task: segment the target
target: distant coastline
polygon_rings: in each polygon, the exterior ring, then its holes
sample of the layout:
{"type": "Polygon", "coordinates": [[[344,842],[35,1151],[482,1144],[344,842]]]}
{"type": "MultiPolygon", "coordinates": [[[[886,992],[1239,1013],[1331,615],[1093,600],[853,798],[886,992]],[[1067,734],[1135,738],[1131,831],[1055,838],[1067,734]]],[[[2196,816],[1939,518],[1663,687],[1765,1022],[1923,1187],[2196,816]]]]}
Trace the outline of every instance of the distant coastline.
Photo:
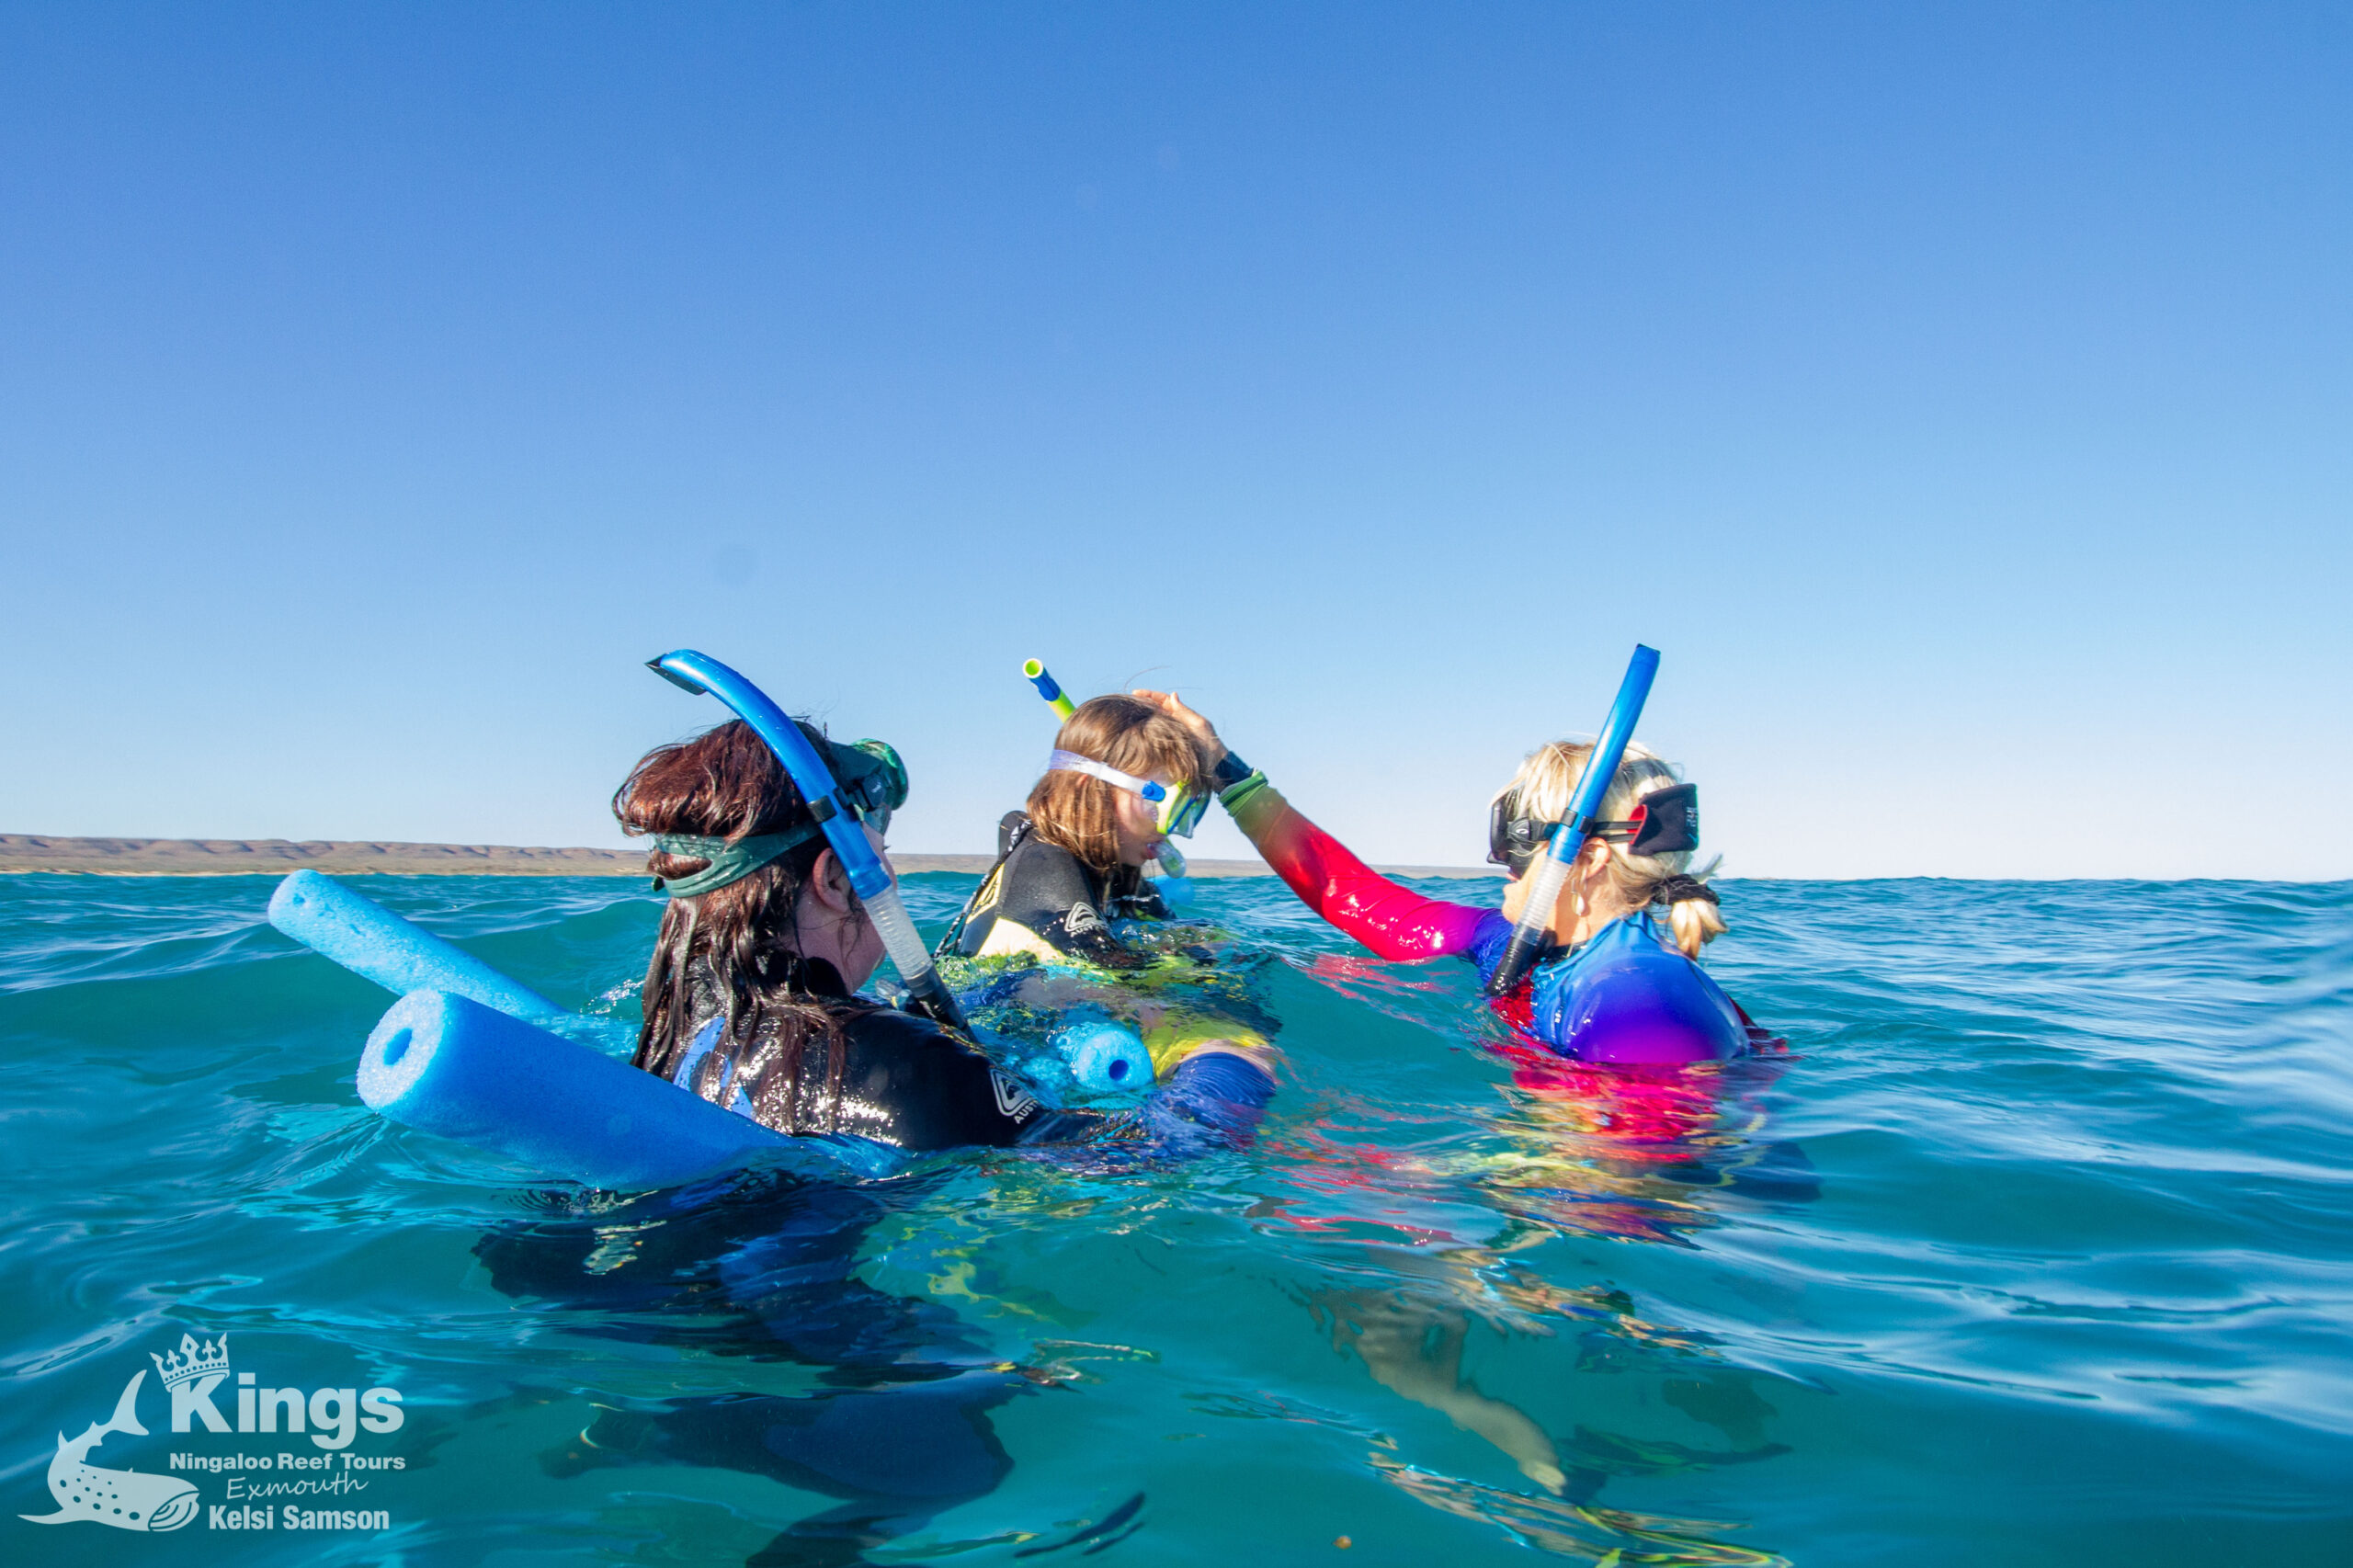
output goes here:
{"type": "MultiPolygon", "coordinates": [[[[301,868],[337,874],[564,876],[644,876],[644,850],[402,843],[384,841],[210,840],[87,837],[0,834],[0,874],[54,873],[126,876],[281,875],[301,868]]],[[[892,861],[902,872],[984,873],[994,862],[987,855],[926,855],[893,852],[892,861]]],[[[1260,860],[1191,860],[1189,873],[1199,877],[1249,877],[1273,874],[1260,860]]],[[[1389,875],[1480,878],[1502,874],[1491,869],[1392,866],[1377,868],[1389,875]]]]}

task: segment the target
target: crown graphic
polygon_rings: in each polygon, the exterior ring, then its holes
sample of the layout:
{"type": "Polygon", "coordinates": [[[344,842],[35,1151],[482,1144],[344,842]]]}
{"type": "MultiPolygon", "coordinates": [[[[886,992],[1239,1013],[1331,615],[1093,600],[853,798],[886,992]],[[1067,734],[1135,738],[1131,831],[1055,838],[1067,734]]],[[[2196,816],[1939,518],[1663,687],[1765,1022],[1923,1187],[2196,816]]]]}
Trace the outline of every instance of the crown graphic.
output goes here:
{"type": "Polygon", "coordinates": [[[191,1335],[184,1334],[177,1349],[164,1357],[149,1354],[160,1371],[165,1389],[176,1389],[181,1384],[212,1374],[225,1375],[231,1370],[226,1334],[214,1340],[207,1340],[201,1345],[191,1335]]]}

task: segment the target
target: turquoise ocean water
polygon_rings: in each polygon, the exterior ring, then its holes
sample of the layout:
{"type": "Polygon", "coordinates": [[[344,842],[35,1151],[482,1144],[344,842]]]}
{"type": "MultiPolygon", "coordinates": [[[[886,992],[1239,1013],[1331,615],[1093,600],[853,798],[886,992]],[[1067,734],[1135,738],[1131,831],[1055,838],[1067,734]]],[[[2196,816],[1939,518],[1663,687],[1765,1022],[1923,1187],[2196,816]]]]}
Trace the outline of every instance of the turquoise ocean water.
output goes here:
{"type": "MultiPolygon", "coordinates": [[[[1267,958],[1250,983],[1287,1058],[1281,1093],[1256,1149],[1167,1170],[1095,1172],[1006,1155],[946,1158],[867,1187],[754,1186],[683,1202],[586,1197],[370,1117],[352,1092],[360,1042],[392,998],[295,948],[263,924],[269,879],[0,878],[0,1562],[874,1562],[1614,1563],[2330,1565],[2353,1554],[2353,884],[1730,883],[1713,971],[1791,1052],[1666,1092],[1570,1076],[1537,1083],[1492,1054],[1468,967],[1362,961],[1269,879],[1199,884],[1205,911],[1267,958]],[[222,1333],[259,1388],[398,1390],[402,1426],[328,1450],[301,1436],[174,1431],[154,1355],[222,1333]],[[87,1462],[191,1482],[199,1514],[168,1535],[17,1517],[55,1511],[45,1481],[59,1441],[106,1419],[140,1369],[139,1435],[108,1434],[87,1462]],[[385,1529],[230,1530],[210,1510],[235,1506],[382,1511],[385,1529]],[[272,1468],[172,1470],[174,1455],[272,1468]]],[[[377,879],[354,883],[563,1003],[628,1018],[659,905],[627,880],[377,879]]],[[[910,878],[916,913],[937,932],[972,880],[910,878]]]]}

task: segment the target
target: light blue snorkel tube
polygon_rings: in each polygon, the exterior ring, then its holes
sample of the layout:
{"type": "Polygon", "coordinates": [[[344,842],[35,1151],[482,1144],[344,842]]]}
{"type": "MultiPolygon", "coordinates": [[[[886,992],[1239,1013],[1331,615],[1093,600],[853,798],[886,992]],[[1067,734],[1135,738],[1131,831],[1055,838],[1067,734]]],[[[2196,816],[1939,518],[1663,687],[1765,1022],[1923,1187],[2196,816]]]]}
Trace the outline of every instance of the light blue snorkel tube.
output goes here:
{"type": "Polygon", "coordinates": [[[1553,826],[1544,855],[1538,861],[1523,911],[1509,943],[1484,989],[1489,997],[1502,997],[1515,989],[1548,942],[1551,919],[1569,871],[1589,836],[1589,828],[1619,768],[1655,676],[1661,654],[1654,649],[1638,644],[1611,709],[1582,772],[1564,821],[1553,826]]]}
{"type": "Polygon", "coordinates": [[[838,781],[798,725],[754,685],[732,668],[699,652],[681,649],[647,662],[648,667],[689,693],[713,695],[744,720],[771,748],[818,819],[831,846],[874,925],[917,1010],[946,1026],[970,1031],[957,1002],[938,975],[891,875],[867,839],[861,819],[840,800],[838,781]]]}

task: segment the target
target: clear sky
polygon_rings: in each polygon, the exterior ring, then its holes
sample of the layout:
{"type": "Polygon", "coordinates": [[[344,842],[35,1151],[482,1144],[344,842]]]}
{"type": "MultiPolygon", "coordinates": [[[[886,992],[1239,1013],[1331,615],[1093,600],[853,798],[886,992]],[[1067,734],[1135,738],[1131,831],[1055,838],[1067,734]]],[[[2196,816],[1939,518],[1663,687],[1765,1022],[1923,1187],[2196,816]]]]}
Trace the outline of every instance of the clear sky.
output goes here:
{"type": "MultiPolygon", "coordinates": [[[[605,800],[640,751],[720,717],[640,667],[673,645],[704,647],[845,734],[891,738],[915,772],[897,846],[979,851],[1035,776],[1053,726],[1016,670],[1035,653],[1081,696],[1141,679],[1182,688],[1307,812],[1376,859],[1475,864],[1488,793],[1537,742],[1594,727],[1637,640],[1665,653],[1643,738],[1688,766],[1733,875],[2353,876],[2353,13],[2339,6],[1529,5],[0,6],[0,832],[617,844],[605,800]]],[[[1214,818],[1196,853],[1243,852],[1214,818]]]]}

